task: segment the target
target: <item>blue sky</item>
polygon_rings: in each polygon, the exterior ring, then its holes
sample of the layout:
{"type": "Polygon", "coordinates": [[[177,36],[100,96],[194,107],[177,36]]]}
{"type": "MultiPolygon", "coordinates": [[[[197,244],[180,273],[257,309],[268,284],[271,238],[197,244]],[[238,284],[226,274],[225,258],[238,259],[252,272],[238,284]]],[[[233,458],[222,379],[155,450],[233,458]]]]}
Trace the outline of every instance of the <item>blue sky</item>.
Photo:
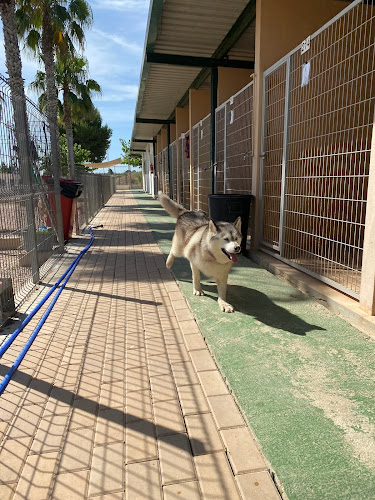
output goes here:
{"type": "MultiPolygon", "coordinates": [[[[121,146],[118,138],[130,139],[132,130],[142,61],[145,33],[150,0],[89,0],[93,11],[94,23],[91,29],[86,31],[86,42],[85,55],[89,62],[90,77],[98,81],[102,88],[102,96],[93,101],[101,113],[103,120],[113,131],[110,147],[108,151],[108,159],[115,159],[121,155],[121,146]]],[[[36,96],[27,90],[27,86],[34,78],[38,64],[27,55],[22,52],[23,73],[27,94],[31,99],[36,100],[36,96]]],[[[2,28],[1,23],[0,73],[6,76],[5,58],[3,50],[3,43],[2,28]]],[[[117,166],[116,171],[120,172],[123,168],[117,166]]]]}

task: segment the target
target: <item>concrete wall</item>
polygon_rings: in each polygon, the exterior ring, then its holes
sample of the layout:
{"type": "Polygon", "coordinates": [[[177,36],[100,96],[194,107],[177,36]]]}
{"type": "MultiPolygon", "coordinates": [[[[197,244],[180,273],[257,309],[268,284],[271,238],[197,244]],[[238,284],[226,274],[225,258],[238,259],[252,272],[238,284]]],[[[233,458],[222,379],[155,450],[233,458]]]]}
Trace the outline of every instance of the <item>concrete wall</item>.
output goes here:
{"type": "Polygon", "coordinates": [[[225,68],[221,67],[223,68],[218,68],[218,106],[219,106],[228,99],[239,91],[244,87],[250,82],[252,78],[253,70],[243,69],[225,68]]]}
{"type": "Polygon", "coordinates": [[[153,148],[153,144],[147,144],[146,148],[146,152],[141,155],[143,160],[142,164],[143,178],[143,190],[155,197],[154,174],[150,170],[150,164],[154,165],[153,148]]]}

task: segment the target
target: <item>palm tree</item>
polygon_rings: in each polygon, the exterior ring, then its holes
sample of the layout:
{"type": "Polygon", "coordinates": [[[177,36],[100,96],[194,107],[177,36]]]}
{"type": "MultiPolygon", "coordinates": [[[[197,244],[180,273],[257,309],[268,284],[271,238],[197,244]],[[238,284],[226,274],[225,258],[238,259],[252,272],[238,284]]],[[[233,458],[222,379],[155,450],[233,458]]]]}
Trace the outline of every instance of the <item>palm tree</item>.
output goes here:
{"type": "MultiPolygon", "coordinates": [[[[85,58],[76,56],[68,56],[66,57],[57,59],[56,68],[56,78],[57,88],[63,99],[63,104],[59,103],[62,114],[66,132],[67,144],[67,155],[70,177],[74,178],[75,173],[74,150],[73,127],[73,120],[72,115],[85,114],[93,108],[93,104],[91,98],[93,92],[101,93],[101,86],[94,80],[88,78],[87,61],[85,58]]],[[[38,92],[42,92],[39,98],[39,105],[43,109],[46,103],[46,80],[45,73],[38,71],[35,81],[31,83],[30,87],[38,92]]]]}
{"type": "Polygon", "coordinates": [[[13,108],[15,123],[15,130],[18,149],[21,175],[25,184],[30,183],[29,164],[28,138],[30,137],[27,119],[26,104],[26,97],[24,87],[24,81],[22,77],[22,65],[16,27],[17,28],[15,12],[15,0],[0,0],[0,13],[3,25],[4,43],[7,70],[9,76],[7,80],[11,91],[11,99],[13,108]]]}
{"type": "MultiPolygon", "coordinates": [[[[55,58],[56,52],[62,60],[75,52],[74,41],[78,43],[83,49],[85,38],[83,28],[92,24],[92,11],[86,0],[17,0],[19,7],[17,11],[18,31],[25,41],[27,46],[40,55],[45,67],[45,75],[46,109],[51,128],[55,133],[51,139],[51,148],[58,152],[58,93],[56,83],[56,65],[55,58]]],[[[60,170],[58,153],[56,160],[58,172],[60,170]]]]}
{"type": "MultiPolygon", "coordinates": [[[[55,78],[55,54],[58,50],[62,56],[73,50],[75,40],[83,46],[84,40],[83,27],[92,24],[92,13],[89,4],[84,0],[17,0],[17,15],[18,33],[26,40],[26,45],[39,54],[44,64],[46,77],[47,115],[50,129],[51,149],[54,178],[54,187],[56,202],[57,227],[59,228],[59,241],[63,243],[61,200],[59,195],[60,189],[60,155],[58,139],[58,123],[57,119],[58,99],[55,78]]],[[[60,251],[64,249],[60,244],[60,251]]]]}

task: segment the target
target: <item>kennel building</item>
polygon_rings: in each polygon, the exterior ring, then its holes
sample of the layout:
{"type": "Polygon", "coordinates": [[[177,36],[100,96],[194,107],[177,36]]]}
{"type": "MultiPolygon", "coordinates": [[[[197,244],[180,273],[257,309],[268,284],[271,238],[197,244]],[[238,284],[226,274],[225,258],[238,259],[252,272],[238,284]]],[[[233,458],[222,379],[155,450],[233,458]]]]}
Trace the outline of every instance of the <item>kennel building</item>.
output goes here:
{"type": "Polygon", "coordinates": [[[375,253],[371,250],[375,235],[373,216],[374,169],[371,165],[371,146],[374,117],[375,20],[373,2],[360,0],[349,2],[326,0],[303,2],[292,0],[245,2],[192,2],[183,6],[176,1],[167,0],[162,4],[151,2],[145,54],[131,147],[140,150],[156,167],[151,175],[145,168],[144,176],[152,176],[150,193],[154,195],[159,188],[188,208],[208,211],[208,193],[251,193],[254,197],[250,219],[251,246],[320,280],[358,301],[366,312],[375,314],[375,253]]]}

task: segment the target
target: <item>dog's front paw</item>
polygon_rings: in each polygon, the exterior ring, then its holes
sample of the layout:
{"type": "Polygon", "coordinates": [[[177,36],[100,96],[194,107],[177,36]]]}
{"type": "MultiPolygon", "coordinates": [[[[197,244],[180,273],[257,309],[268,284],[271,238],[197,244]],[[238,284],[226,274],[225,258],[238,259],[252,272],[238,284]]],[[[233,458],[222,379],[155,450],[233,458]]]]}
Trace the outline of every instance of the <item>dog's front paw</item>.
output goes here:
{"type": "Polygon", "coordinates": [[[201,290],[194,289],[193,292],[194,295],[197,296],[203,296],[204,294],[205,293],[201,290]]]}
{"type": "Polygon", "coordinates": [[[230,304],[226,302],[221,299],[218,300],[219,306],[221,311],[227,313],[233,313],[234,311],[234,307],[230,304]]]}

